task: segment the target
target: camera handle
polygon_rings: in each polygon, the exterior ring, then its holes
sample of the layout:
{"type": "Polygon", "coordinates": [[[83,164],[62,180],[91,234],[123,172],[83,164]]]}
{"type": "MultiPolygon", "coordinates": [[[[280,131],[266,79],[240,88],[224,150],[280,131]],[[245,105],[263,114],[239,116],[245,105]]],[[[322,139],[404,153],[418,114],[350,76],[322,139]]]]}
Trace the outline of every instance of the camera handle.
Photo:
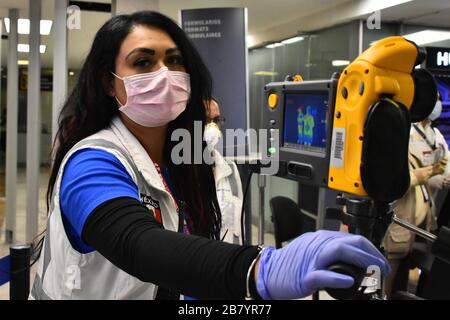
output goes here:
{"type": "MultiPolygon", "coordinates": [[[[340,220],[344,224],[348,226],[350,233],[364,236],[378,248],[380,248],[382,240],[392,219],[389,215],[391,211],[390,205],[386,203],[376,202],[370,198],[358,197],[351,195],[340,194],[337,198],[337,204],[346,207],[345,211],[335,208],[327,208],[327,218],[340,220]]],[[[351,276],[355,281],[354,285],[350,288],[346,289],[326,289],[327,293],[332,297],[339,300],[374,300],[383,299],[381,276],[379,279],[373,278],[367,274],[367,270],[344,263],[339,263],[329,267],[329,270],[351,276]]]]}
{"type": "MultiPolygon", "coordinates": [[[[393,213],[389,204],[383,203],[377,203],[370,199],[366,198],[357,198],[353,196],[338,195],[337,200],[338,204],[346,207],[345,212],[339,209],[331,208],[327,208],[327,218],[340,220],[349,227],[349,232],[355,234],[362,235],[371,241],[376,247],[381,249],[381,242],[386,232],[388,227],[392,222],[405,228],[428,241],[432,242],[432,247],[431,252],[438,258],[450,265],[450,229],[446,227],[441,227],[437,236],[400,219],[393,213]]],[[[350,289],[326,289],[329,295],[334,298],[340,300],[375,300],[384,299],[381,282],[379,284],[367,281],[371,276],[367,277],[367,271],[352,265],[341,263],[330,266],[328,270],[351,276],[355,279],[355,283],[350,289]],[[372,290],[367,290],[371,285],[373,285],[372,290]],[[377,290],[373,290],[376,285],[377,290]]]]}

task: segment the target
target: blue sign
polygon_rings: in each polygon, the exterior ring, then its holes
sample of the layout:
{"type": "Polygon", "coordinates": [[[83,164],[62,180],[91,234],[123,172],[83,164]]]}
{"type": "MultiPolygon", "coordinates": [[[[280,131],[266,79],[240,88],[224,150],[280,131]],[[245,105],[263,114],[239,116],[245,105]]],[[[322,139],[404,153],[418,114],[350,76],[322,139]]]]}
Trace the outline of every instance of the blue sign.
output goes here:
{"type": "Polygon", "coordinates": [[[213,95],[219,102],[221,114],[226,119],[223,129],[240,129],[247,130],[249,125],[248,103],[247,52],[247,10],[243,8],[209,8],[207,9],[194,9],[182,10],[180,15],[182,28],[196,47],[210,71],[214,82],[213,95]]]}

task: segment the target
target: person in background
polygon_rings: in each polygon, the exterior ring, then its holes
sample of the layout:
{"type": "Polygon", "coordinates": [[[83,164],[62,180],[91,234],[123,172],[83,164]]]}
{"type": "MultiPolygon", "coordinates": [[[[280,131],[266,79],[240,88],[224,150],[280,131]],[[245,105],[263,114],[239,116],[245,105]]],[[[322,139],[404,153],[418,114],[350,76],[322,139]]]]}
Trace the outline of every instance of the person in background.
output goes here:
{"type": "MultiPolygon", "coordinates": [[[[437,182],[435,186],[437,193],[435,196],[436,202],[438,202],[437,210],[441,210],[435,214],[437,214],[438,222],[437,220],[438,228],[445,226],[450,227],[450,193],[448,192],[450,188],[450,177],[448,167],[447,170],[443,178],[443,179],[435,181],[437,182]]],[[[442,111],[442,103],[440,94],[438,94],[437,108],[434,117],[439,118],[440,114],[442,111]]],[[[448,144],[444,138],[436,128],[436,138],[446,147],[447,155],[448,153],[448,144]]]]}
{"type": "Polygon", "coordinates": [[[305,118],[304,116],[304,136],[303,140],[305,145],[310,146],[313,144],[314,138],[314,131],[315,123],[314,118],[311,112],[311,106],[307,106],[305,118]]]}
{"type": "Polygon", "coordinates": [[[303,112],[302,107],[299,107],[297,111],[298,111],[297,122],[298,135],[297,136],[297,144],[301,145],[303,144],[303,140],[304,122],[304,116],[303,112]]]}
{"type": "Polygon", "coordinates": [[[416,211],[416,224],[421,225],[425,222],[428,229],[432,229],[431,225],[435,225],[435,218],[431,221],[425,220],[437,215],[434,199],[439,191],[448,189],[450,186],[450,167],[447,163],[449,156],[449,149],[446,141],[444,137],[438,129],[432,126],[433,122],[439,118],[442,112],[442,105],[439,96],[434,109],[428,118],[420,123],[413,124],[410,137],[410,153],[418,160],[423,167],[430,166],[434,166],[434,172],[437,173],[430,178],[428,182],[430,190],[432,202],[432,215],[428,216],[422,211],[416,211]]]}
{"type": "MultiPolygon", "coordinates": [[[[428,118],[421,122],[413,124],[410,135],[409,154],[409,160],[411,180],[410,188],[406,194],[395,203],[394,212],[399,218],[429,231],[436,230],[436,218],[433,197],[435,191],[450,187],[448,160],[449,154],[448,146],[439,130],[431,127],[432,121],[436,120],[440,115],[442,107],[439,100],[428,118]]],[[[389,297],[397,291],[406,291],[409,278],[409,267],[408,260],[415,238],[415,234],[402,227],[391,223],[384,239],[384,246],[387,256],[392,268],[392,273],[385,281],[385,290],[389,297]]]]}
{"type": "MultiPolygon", "coordinates": [[[[426,135],[429,137],[430,143],[435,145],[438,151],[437,156],[439,156],[439,153],[444,154],[444,157],[448,159],[450,156],[449,150],[447,142],[442,134],[437,127],[432,127],[433,122],[440,118],[442,111],[442,104],[439,92],[438,97],[435,108],[429,118],[431,121],[426,122],[423,127],[423,130],[426,131],[426,135]]],[[[450,189],[450,165],[447,165],[445,171],[442,175],[438,175],[430,179],[430,186],[433,193],[433,197],[435,204],[435,210],[440,210],[444,215],[446,214],[444,205],[440,205],[443,201],[440,199],[445,199],[449,189],[450,189]]],[[[436,217],[440,217],[440,212],[436,211],[436,217]]]]}
{"type": "Polygon", "coordinates": [[[242,185],[238,168],[234,162],[225,160],[220,150],[215,149],[222,138],[221,128],[225,120],[220,114],[220,108],[216,100],[212,99],[207,107],[207,122],[204,133],[204,139],[207,144],[208,151],[210,151],[213,162],[213,170],[216,186],[217,197],[222,216],[222,222],[221,239],[226,242],[231,243],[238,244],[242,243],[241,236],[241,213],[243,202],[243,196],[242,185]]]}

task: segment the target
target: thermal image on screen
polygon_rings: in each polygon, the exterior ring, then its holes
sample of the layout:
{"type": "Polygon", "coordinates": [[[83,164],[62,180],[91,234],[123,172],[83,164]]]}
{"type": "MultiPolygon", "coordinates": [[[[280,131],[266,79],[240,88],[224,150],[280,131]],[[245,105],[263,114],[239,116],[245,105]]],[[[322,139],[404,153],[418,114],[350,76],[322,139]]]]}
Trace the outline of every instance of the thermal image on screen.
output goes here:
{"type": "Polygon", "coordinates": [[[286,94],[285,99],[284,140],[284,147],[325,154],[326,150],[327,124],[327,116],[328,92],[321,94],[286,94]]]}
{"type": "Polygon", "coordinates": [[[442,113],[439,119],[435,120],[433,124],[439,129],[444,136],[448,144],[450,144],[450,78],[439,77],[441,78],[436,78],[436,80],[441,99],[442,103],[442,113]]]}

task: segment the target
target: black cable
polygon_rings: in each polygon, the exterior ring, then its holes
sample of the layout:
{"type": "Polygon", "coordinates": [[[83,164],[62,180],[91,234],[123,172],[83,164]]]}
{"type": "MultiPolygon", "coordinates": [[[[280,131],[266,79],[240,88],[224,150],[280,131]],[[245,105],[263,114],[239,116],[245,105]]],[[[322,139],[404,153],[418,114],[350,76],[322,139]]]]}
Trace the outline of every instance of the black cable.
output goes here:
{"type": "Polygon", "coordinates": [[[245,245],[245,236],[244,217],[244,213],[246,205],[246,201],[248,194],[249,189],[251,182],[252,177],[254,172],[252,171],[251,170],[246,184],[246,185],[244,193],[242,206],[241,213],[241,228],[242,244],[245,245]]]}

